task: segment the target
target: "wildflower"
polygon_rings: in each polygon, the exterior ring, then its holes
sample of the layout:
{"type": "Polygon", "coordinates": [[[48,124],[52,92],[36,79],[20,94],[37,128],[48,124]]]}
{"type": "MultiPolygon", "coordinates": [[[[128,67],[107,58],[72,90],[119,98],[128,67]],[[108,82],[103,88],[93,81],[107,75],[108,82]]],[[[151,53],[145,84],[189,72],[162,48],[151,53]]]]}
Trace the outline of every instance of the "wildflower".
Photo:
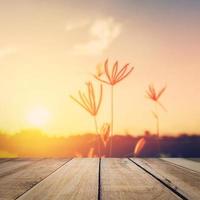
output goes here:
{"type": "MultiPolygon", "coordinates": [[[[72,96],[70,96],[71,98],[88,112],[92,115],[94,119],[94,123],[96,132],[97,136],[98,134],[99,136],[97,123],[96,116],[99,110],[102,100],[103,88],[101,83],[100,88],[100,92],[98,101],[97,102],[96,98],[93,85],[92,82],[87,82],[86,85],[87,85],[87,89],[88,93],[87,96],[79,90],[79,95],[80,99],[79,100],[75,98],[72,96]]],[[[98,151],[100,157],[101,155],[100,142],[98,142],[98,151]]],[[[93,154],[93,150],[91,150],[90,154],[93,154]]]]}
{"type": "Polygon", "coordinates": [[[110,125],[111,135],[110,152],[110,157],[112,154],[112,144],[114,121],[114,99],[113,101],[114,95],[114,85],[126,78],[129,74],[133,71],[134,67],[129,68],[129,64],[125,64],[119,71],[118,62],[117,60],[113,66],[112,65],[112,69],[113,70],[109,71],[108,66],[108,59],[107,59],[104,64],[104,71],[100,69],[100,65],[98,66],[97,67],[97,75],[94,75],[95,78],[101,82],[105,83],[111,86],[111,120],[110,125]],[[103,74],[105,75],[107,80],[101,78],[101,77],[103,74]]]}
{"type": "Polygon", "coordinates": [[[79,100],[75,98],[72,96],[70,96],[72,99],[82,107],[93,116],[96,116],[99,110],[102,100],[103,88],[101,84],[100,87],[100,92],[98,101],[97,102],[96,98],[93,85],[92,82],[88,82],[86,83],[88,91],[87,97],[83,92],[79,91],[79,100]]]}
{"type": "Polygon", "coordinates": [[[165,107],[159,102],[159,99],[166,89],[166,86],[161,89],[160,89],[157,93],[153,85],[151,84],[150,84],[147,91],[146,90],[147,97],[151,100],[155,102],[155,111],[152,112],[153,115],[156,120],[156,128],[158,143],[158,151],[160,151],[160,144],[159,140],[160,134],[160,120],[157,109],[157,103],[161,108],[162,106],[162,109],[166,111],[165,107]]]}
{"type": "Polygon", "coordinates": [[[101,138],[103,142],[103,143],[105,147],[107,143],[108,143],[110,135],[110,124],[108,123],[104,123],[102,127],[101,128],[100,132],[101,138]]]}
{"type": "Polygon", "coordinates": [[[166,89],[166,86],[161,89],[159,90],[161,91],[156,92],[155,88],[154,87],[152,84],[150,84],[147,91],[146,92],[148,98],[153,101],[157,103],[166,111],[165,107],[158,101],[159,99],[166,89]]]}
{"type": "Polygon", "coordinates": [[[139,155],[144,146],[146,142],[147,141],[143,138],[139,139],[139,140],[136,144],[136,145],[134,149],[134,154],[135,156],[139,155]]]}
{"type": "Polygon", "coordinates": [[[119,71],[118,62],[119,61],[116,61],[112,68],[112,72],[110,74],[108,67],[108,58],[105,62],[104,67],[104,73],[100,72],[96,75],[95,76],[96,79],[102,82],[110,85],[114,85],[119,82],[126,78],[129,74],[133,71],[134,67],[129,68],[129,64],[124,65],[124,67],[122,67],[119,71]],[[104,74],[105,74],[107,78],[107,80],[101,79],[100,77],[104,74]]]}

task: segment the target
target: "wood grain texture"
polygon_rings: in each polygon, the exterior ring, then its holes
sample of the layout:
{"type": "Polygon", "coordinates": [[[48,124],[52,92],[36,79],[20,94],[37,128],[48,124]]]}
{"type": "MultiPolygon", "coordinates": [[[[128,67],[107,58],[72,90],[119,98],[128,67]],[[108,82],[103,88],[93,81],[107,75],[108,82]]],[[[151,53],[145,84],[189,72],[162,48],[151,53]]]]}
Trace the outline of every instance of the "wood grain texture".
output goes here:
{"type": "MultiPolygon", "coordinates": [[[[11,158],[4,158],[0,158],[0,164],[8,161],[11,160],[11,158]]],[[[14,159],[13,157],[12,160],[13,159],[14,159]]]]}
{"type": "Polygon", "coordinates": [[[191,160],[196,162],[200,162],[200,158],[187,158],[187,160],[191,160]]]}
{"type": "Polygon", "coordinates": [[[170,160],[156,159],[144,159],[134,158],[128,159],[106,158],[101,158],[101,168],[100,189],[99,186],[99,158],[77,158],[73,159],[68,162],[68,159],[26,159],[16,158],[14,159],[0,159],[0,200],[9,200],[13,199],[28,200],[37,200],[58,199],[77,200],[81,199],[88,200],[99,199],[97,194],[100,194],[101,200],[124,199],[159,199],[163,200],[168,199],[181,199],[179,194],[183,195],[186,199],[199,200],[200,194],[200,174],[198,171],[199,162],[195,162],[194,166],[192,161],[188,160],[184,163],[185,159],[174,159],[170,160]],[[178,197],[175,193],[179,195],[178,197]]]}
{"type": "Polygon", "coordinates": [[[175,165],[169,162],[161,160],[162,159],[144,159],[145,163],[150,167],[155,170],[167,180],[168,180],[169,183],[173,184],[178,188],[179,188],[185,193],[188,198],[188,199],[199,200],[200,198],[200,173],[192,170],[190,170],[181,166],[175,165]]]}
{"type": "Polygon", "coordinates": [[[64,200],[83,200],[81,199],[88,200],[97,200],[98,194],[98,169],[99,159],[95,158],[75,158],[62,167],[54,173],[49,176],[23,195],[17,199],[20,200],[57,200],[55,199],[64,200]]]}
{"type": "Polygon", "coordinates": [[[66,162],[69,159],[18,159],[14,159],[14,160],[6,162],[7,163],[2,163],[0,167],[0,200],[9,200],[17,198],[17,197],[25,192],[40,181],[46,177],[55,170],[66,162]]]}
{"type": "Polygon", "coordinates": [[[157,199],[164,200],[168,200],[181,199],[173,193],[137,166],[128,159],[122,159],[114,158],[110,159],[104,158],[101,162],[101,196],[103,200],[131,200],[139,200],[144,199],[153,200],[157,199]]]}
{"type": "Polygon", "coordinates": [[[35,162],[37,162],[42,159],[24,159],[18,158],[20,159],[15,159],[9,160],[6,162],[4,162],[0,164],[0,178],[1,178],[16,172],[16,171],[20,171],[19,170],[27,167],[35,162]]]}
{"type": "Polygon", "coordinates": [[[195,161],[182,158],[163,158],[161,159],[175,164],[181,166],[185,168],[187,168],[191,170],[193,170],[200,173],[200,162],[195,161]]]}

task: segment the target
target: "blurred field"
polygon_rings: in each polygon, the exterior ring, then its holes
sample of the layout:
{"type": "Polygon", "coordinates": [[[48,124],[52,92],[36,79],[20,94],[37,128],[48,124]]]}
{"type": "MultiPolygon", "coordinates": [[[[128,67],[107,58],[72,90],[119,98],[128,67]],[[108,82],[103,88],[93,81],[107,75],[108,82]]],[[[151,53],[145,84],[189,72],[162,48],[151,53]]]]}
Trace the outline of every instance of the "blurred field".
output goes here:
{"type": "MultiPolygon", "coordinates": [[[[0,157],[87,157],[92,148],[94,156],[97,152],[97,136],[93,134],[88,134],[71,136],[67,137],[51,137],[45,134],[38,130],[25,130],[13,135],[4,134],[0,133],[0,157]]],[[[133,152],[136,145],[140,138],[145,138],[146,143],[137,156],[142,157],[187,157],[194,160],[199,161],[198,157],[200,157],[200,136],[194,135],[189,135],[183,134],[177,137],[168,136],[164,136],[159,138],[159,142],[160,150],[158,150],[158,141],[156,136],[148,132],[146,132],[143,136],[121,135],[117,135],[113,136],[113,157],[129,157],[133,156],[133,152]]],[[[103,142],[101,145],[102,155],[107,155],[109,149],[104,147],[103,142]]],[[[109,140],[107,145],[109,148],[109,140]]]]}

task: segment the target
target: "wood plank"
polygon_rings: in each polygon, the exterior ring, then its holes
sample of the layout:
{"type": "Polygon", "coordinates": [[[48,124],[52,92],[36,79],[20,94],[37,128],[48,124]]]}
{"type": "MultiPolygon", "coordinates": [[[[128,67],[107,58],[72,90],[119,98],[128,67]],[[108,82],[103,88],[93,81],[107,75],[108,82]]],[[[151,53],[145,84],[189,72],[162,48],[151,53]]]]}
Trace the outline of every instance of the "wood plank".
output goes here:
{"type": "Polygon", "coordinates": [[[179,189],[184,192],[185,196],[189,199],[199,200],[200,198],[200,173],[192,170],[187,169],[177,165],[175,165],[169,162],[158,159],[145,159],[144,161],[149,167],[153,169],[159,174],[167,181],[171,184],[175,185],[177,189],[179,189]]]}
{"type": "Polygon", "coordinates": [[[188,159],[196,162],[200,162],[200,158],[186,158],[188,159]]]}
{"type": "Polygon", "coordinates": [[[15,199],[22,194],[28,190],[37,183],[39,182],[68,161],[68,159],[36,159],[30,160],[18,159],[17,161],[15,160],[7,162],[4,167],[2,167],[4,174],[0,170],[1,175],[0,180],[0,200],[6,200],[15,199]],[[9,167],[7,171],[5,167],[9,167]]]}
{"type": "Polygon", "coordinates": [[[101,162],[101,195],[103,200],[108,200],[106,199],[113,200],[117,199],[120,200],[128,200],[132,199],[133,200],[146,199],[150,200],[159,199],[166,200],[181,199],[173,193],[137,166],[128,159],[121,159],[115,158],[109,159],[104,157],[101,162]]]}
{"type": "Polygon", "coordinates": [[[190,160],[182,158],[163,158],[161,159],[175,164],[189,169],[192,170],[199,172],[200,172],[200,162],[197,162],[190,160]]]}
{"type": "Polygon", "coordinates": [[[10,158],[0,158],[0,164],[8,161],[12,159],[10,158]]]}
{"type": "Polygon", "coordinates": [[[98,171],[99,159],[95,158],[75,158],[55,172],[42,181],[27,192],[25,194],[18,198],[18,200],[37,200],[57,200],[55,199],[64,200],[75,200],[73,199],[79,200],[83,199],[88,200],[96,200],[98,197],[98,171]]]}
{"type": "Polygon", "coordinates": [[[0,168],[0,178],[4,177],[13,173],[15,173],[15,172],[27,167],[35,162],[36,162],[42,159],[24,159],[19,158],[17,159],[13,159],[9,160],[6,162],[1,163],[0,168]]]}

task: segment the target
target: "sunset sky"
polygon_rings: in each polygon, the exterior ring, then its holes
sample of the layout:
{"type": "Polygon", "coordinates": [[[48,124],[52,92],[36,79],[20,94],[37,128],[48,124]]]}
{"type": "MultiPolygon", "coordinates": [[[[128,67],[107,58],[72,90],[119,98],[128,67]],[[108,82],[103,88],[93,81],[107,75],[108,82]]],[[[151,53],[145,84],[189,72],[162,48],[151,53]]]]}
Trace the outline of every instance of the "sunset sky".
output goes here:
{"type": "MultiPolygon", "coordinates": [[[[89,114],[82,109],[70,99],[69,95],[77,96],[79,88],[85,90],[85,82],[93,79],[91,74],[95,72],[97,65],[103,63],[107,57],[111,66],[118,59],[121,67],[128,62],[135,67],[134,71],[128,78],[117,85],[114,92],[115,100],[115,133],[122,133],[127,132],[135,134],[142,134],[146,129],[155,132],[155,120],[152,114],[154,107],[153,103],[145,97],[145,91],[151,82],[159,89],[167,84],[167,89],[160,100],[167,109],[167,113],[159,108],[161,134],[176,134],[181,132],[194,133],[200,133],[200,11],[200,0],[168,0],[164,1],[154,0],[126,0],[94,1],[34,0],[0,0],[0,129],[11,133],[28,128],[38,127],[50,134],[62,134],[66,136],[77,133],[94,132],[93,121],[89,114]]],[[[105,86],[103,102],[98,118],[100,124],[109,120],[109,87],[105,86]]],[[[95,86],[98,87],[98,82],[94,80],[95,86]]]]}

